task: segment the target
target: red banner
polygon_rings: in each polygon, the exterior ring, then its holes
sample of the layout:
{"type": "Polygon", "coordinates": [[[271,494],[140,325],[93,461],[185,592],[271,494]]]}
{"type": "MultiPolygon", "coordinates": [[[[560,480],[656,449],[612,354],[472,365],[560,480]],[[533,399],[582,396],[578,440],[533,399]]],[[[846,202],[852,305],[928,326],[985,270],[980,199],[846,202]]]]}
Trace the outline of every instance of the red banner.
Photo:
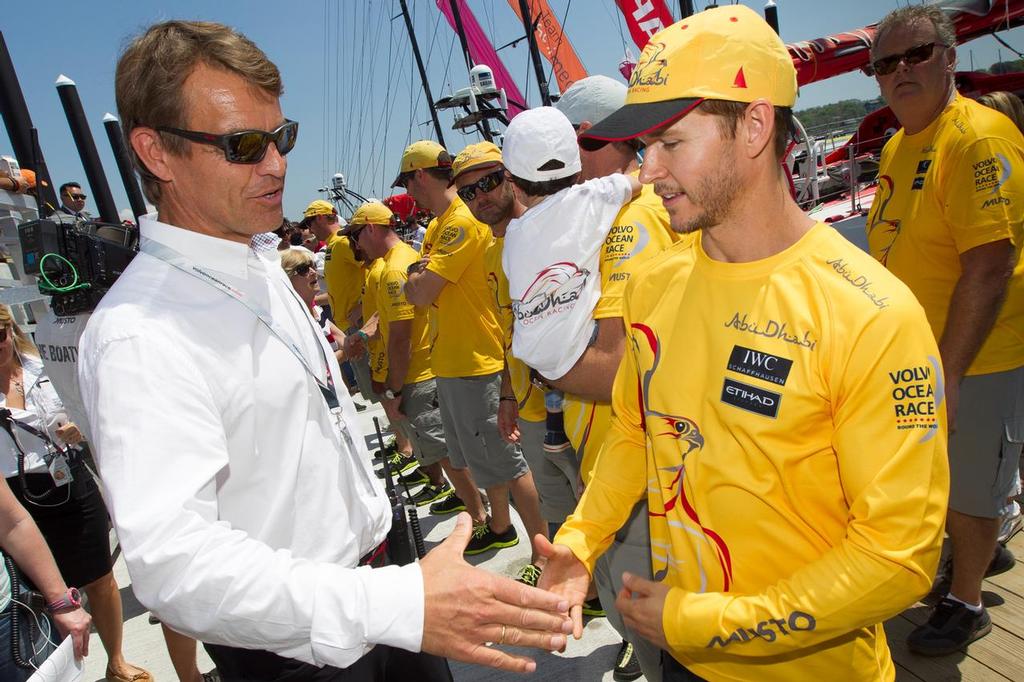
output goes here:
{"type": "Polygon", "coordinates": [[[640,50],[645,47],[649,39],[654,34],[675,22],[663,0],[616,0],[616,4],[623,15],[632,38],[640,50]]]}
{"type": "MultiPolygon", "coordinates": [[[[535,38],[539,50],[551,64],[553,73],[557,80],[560,92],[564,93],[575,81],[586,77],[587,73],[575,52],[559,21],[549,7],[547,0],[527,0],[532,20],[536,25],[535,38]]],[[[518,0],[509,0],[509,4],[522,21],[518,0]]]]}

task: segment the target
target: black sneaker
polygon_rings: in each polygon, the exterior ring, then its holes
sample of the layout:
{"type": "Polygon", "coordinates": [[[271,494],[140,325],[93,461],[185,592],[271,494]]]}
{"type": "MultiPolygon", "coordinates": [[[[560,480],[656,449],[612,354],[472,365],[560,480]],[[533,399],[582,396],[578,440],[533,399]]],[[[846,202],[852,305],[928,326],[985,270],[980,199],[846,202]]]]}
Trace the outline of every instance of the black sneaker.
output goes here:
{"type": "Polygon", "coordinates": [[[425,506],[451,496],[453,493],[452,489],[448,483],[444,482],[443,484],[438,486],[429,484],[424,486],[418,493],[412,496],[412,500],[417,507],[425,506]]]}
{"type": "MultiPolygon", "coordinates": [[[[398,452],[395,452],[389,455],[389,464],[391,473],[405,474],[419,467],[418,461],[412,456],[407,457],[398,452]]],[[[376,473],[379,478],[385,478],[385,470],[383,467],[376,473]]]]}
{"type": "Polygon", "coordinates": [[[407,474],[401,475],[398,478],[398,485],[411,488],[422,484],[429,483],[429,476],[421,469],[417,468],[417,469],[407,474]]]}
{"type": "Polygon", "coordinates": [[[519,539],[514,526],[510,525],[506,531],[500,534],[494,533],[487,522],[474,526],[472,536],[464,552],[465,555],[476,555],[490,550],[511,547],[519,544],[519,539]]]}
{"type": "Polygon", "coordinates": [[[584,602],[582,606],[582,615],[589,618],[600,617],[605,617],[606,613],[598,597],[593,598],[584,602]]]}
{"type": "Polygon", "coordinates": [[[533,587],[536,587],[542,572],[542,569],[531,563],[524,566],[519,572],[516,578],[516,581],[533,587]]]}
{"type": "Polygon", "coordinates": [[[563,452],[571,448],[571,443],[564,432],[560,431],[547,431],[543,443],[543,449],[548,453],[558,453],[563,452]]]}
{"type": "Polygon", "coordinates": [[[992,628],[991,618],[983,607],[977,614],[962,604],[944,597],[934,608],[927,623],[914,629],[907,637],[908,648],[915,653],[928,656],[940,656],[955,652],[989,633],[992,628]]]}
{"type": "MultiPolygon", "coordinates": [[[[997,544],[991,561],[983,577],[987,578],[1002,574],[1012,569],[1016,562],[1013,553],[1003,545],[997,544]]],[[[931,598],[944,597],[949,594],[953,578],[953,570],[952,557],[950,556],[941,564],[929,594],[931,598]]]]}
{"type": "Polygon", "coordinates": [[[633,645],[627,641],[623,640],[616,658],[616,663],[613,672],[613,679],[617,681],[629,681],[638,679],[642,674],[638,658],[636,655],[633,645]]]}
{"type": "Polygon", "coordinates": [[[432,515],[447,515],[461,511],[467,510],[465,504],[454,492],[447,497],[431,505],[428,512],[432,515]]]}

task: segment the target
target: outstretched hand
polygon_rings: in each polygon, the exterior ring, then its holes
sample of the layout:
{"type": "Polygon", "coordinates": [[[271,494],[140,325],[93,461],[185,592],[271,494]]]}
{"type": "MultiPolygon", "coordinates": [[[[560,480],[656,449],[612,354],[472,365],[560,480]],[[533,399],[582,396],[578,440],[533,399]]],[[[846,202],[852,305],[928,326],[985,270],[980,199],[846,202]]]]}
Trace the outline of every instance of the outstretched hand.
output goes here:
{"type": "Polygon", "coordinates": [[[538,588],[548,590],[564,598],[569,603],[569,614],[573,625],[572,634],[578,641],[582,636],[582,606],[586,598],[591,579],[590,575],[583,563],[565,545],[554,545],[541,535],[535,535],[534,540],[534,548],[537,554],[547,560],[538,583],[538,588]]]}
{"type": "Polygon", "coordinates": [[[463,552],[472,534],[472,523],[468,514],[460,513],[453,533],[421,561],[425,595],[423,651],[452,659],[521,673],[535,671],[536,663],[530,658],[514,655],[487,645],[494,643],[556,651],[565,648],[567,634],[573,626],[567,616],[568,604],[559,596],[471,566],[463,559],[463,552]]]}

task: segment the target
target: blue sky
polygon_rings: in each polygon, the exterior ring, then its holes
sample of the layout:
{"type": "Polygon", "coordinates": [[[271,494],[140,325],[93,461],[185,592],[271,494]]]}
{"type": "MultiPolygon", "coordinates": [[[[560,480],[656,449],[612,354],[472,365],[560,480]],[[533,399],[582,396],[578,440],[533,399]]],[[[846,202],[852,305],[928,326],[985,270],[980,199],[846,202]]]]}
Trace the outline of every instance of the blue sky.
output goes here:
{"type": "MultiPolygon", "coordinates": [[[[406,143],[433,134],[406,36],[397,0],[295,0],[285,3],[262,0],[180,0],[174,3],[92,1],[88,2],[4,3],[2,29],[55,183],[75,179],[86,182],[53,82],[62,73],[76,81],[118,208],[128,206],[101,122],[104,112],[114,112],[113,74],[118,54],[125,41],[152,22],[172,18],[213,20],[231,25],[251,37],[281,69],[286,91],[281,103],[286,116],[301,122],[298,145],[290,156],[285,198],[285,214],[294,219],[336,170],[345,173],[352,188],[366,195],[386,196],[406,143]]],[[[627,46],[637,54],[612,0],[548,0],[563,25],[587,71],[618,77],[617,66],[627,46]]],[[[782,38],[789,43],[865,26],[907,0],[778,0],[782,38]]],[[[408,0],[435,99],[466,85],[468,78],[455,37],[432,0],[408,0]]],[[[878,95],[874,81],[857,72],[803,88],[797,109],[853,98],[870,98],[878,95]]],[[[506,0],[469,0],[469,5],[496,47],[523,35],[521,24],[506,0]]],[[[499,53],[531,105],[540,104],[524,41],[499,53]]],[[[986,67],[996,60],[1016,57],[988,36],[960,48],[961,68],[986,67]]],[[[478,138],[450,130],[452,114],[441,112],[445,140],[453,154],[478,138]]],[[[1024,51],[1024,28],[1000,34],[1011,46],[1024,51]]],[[[0,154],[13,153],[5,133],[0,131],[0,154]]],[[[764,0],[746,0],[742,3],[760,11],[764,0]]],[[[707,0],[694,0],[699,10],[707,0]]],[[[678,2],[667,2],[678,13],[678,2]]]]}

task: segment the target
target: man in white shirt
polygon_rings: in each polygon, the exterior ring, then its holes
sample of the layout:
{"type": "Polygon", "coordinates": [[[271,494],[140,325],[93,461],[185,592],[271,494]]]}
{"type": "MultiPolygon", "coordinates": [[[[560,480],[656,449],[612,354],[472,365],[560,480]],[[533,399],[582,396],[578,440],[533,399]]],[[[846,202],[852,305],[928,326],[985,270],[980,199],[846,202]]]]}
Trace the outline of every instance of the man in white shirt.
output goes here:
{"type": "Polygon", "coordinates": [[[485,646],[492,641],[555,650],[565,645],[567,603],[557,597],[471,567],[460,559],[472,527],[464,514],[449,539],[418,563],[380,568],[356,567],[378,553],[390,527],[391,507],[372,471],[350,397],[334,388],[340,377],[339,366],[302,302],[293,293],[273,250],[257,252],[249,247],[252,236],[280,224],[287,154],[294,145],[298,125],[283,118],[279,104],[282,87],[278,70],[250,40],[217,23],[172,21],[154,25],[129,45],[116,67],[116,101],[146,193],[159,210],[141,220],[142,250],[93,314],[80,346],[80,380],[108,502],[138,599],[172,628],[204,641],[224,680],[450,680],[446,662],[424,652],[521,672],[533,671],[534,661],[485,646]]]}

